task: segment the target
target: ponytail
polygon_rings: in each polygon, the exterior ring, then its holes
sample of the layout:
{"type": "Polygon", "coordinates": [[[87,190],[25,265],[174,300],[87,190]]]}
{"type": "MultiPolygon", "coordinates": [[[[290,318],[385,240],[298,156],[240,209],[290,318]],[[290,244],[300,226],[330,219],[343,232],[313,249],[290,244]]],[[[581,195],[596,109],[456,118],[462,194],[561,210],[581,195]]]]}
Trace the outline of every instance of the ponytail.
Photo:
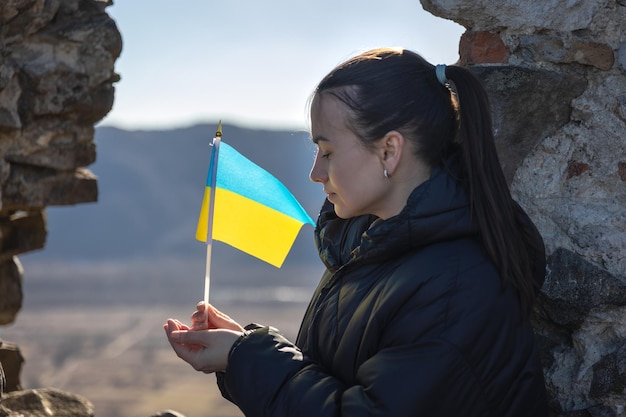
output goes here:
{"type": "Polygon", "coordinates": [[[515,203],[512,197],[498,158],[492,128],[492,121],[488,96],[480,81],[467,69],[456,66],[446,67],[446,76],[452,82],[459,101],[458,116],[459,122],[456,140],[462,151],[463,169],[468,185],[472,215],[477,221],[484,247],[502,276],[503,283],[509,283],[518,291],[524,313],[528,314],[535,296],[529,250],[531,244],[521,232],[515,203]]]}

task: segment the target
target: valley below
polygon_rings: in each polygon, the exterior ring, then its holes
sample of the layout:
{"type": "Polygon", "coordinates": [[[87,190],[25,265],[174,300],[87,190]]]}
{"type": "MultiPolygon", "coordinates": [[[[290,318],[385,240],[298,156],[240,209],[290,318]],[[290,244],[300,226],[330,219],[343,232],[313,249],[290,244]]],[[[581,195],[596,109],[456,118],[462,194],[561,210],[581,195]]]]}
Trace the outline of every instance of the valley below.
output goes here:
{"type": "MultiPolygon", "coordinates": [[[[196,303],[191,301],[188,305],[101,306],[55,306],[44,308],[40,306],[27,307],[21,311],[15,324],[0,329],[0,339],[19,345],[24,358],[21,379],[23,389],[53,387],[85,397],[94,405],[96,417],[148,417],[163,410],[174,410],[188,417],[204,416],[219,417],[234,417],[243,415],[236,406],[222,398],[213,376],[198,372],[177,357],[167,341],[162,326],[170,316],[187,323],[196,303]]],[[[221,302],[215,299],[215,305],[241,323],[257,322],[278,327],[289,339],[294,340],[306,306],[305,302],[281,302],[265,303],[243,302],[221,302]]]]}

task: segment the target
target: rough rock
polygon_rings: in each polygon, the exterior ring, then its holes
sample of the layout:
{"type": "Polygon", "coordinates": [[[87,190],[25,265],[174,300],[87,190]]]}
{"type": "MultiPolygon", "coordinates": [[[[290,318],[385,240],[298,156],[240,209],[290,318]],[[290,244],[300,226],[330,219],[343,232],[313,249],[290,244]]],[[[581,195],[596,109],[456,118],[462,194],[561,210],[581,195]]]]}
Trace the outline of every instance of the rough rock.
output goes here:
{"type": "Polygon", "coordinates": [[[436,16],[442,17],[456,22],[471,30],[491,30],[500,28],[519,33],[538,32],[544,30],[557,30],[563,32],[571,32],[588,29],[594,24],[594,20],[600,20],[605,17],[607,13],[620,13],[619,7],[614,0],[546,0],[539,3],[528,1],[506,0],[421,0],[422,7],[436,16]]]}
{"type": "Polygon", "coordinates": [[[3,397],[4,393],[21,390],[20,375],[22,365],[24,361],[18,346],[12,343],[8,343],[0,340],[0,399],[3,397]]]}
{"type": "Polygon", "coordinates": [[[97,178],[86,168],[95,161],[94,124],[111,111],[114,95],[114,84],[119,78],[113,67],[122,49],[121,37],[115,23],[104,11],[109,1],[85,0],[5,0],[0,5],[0,156],[0,278],[0,287],[13,290],[0,293],[0,324],[12,323],[21,303],[21,293],[16,290],[16,276],[8,266],[15,255],[43,248],[46,236],[45,207],[56,205],[70,205],[96,201],[98,196],[97,178]]]}
{"type": "Polygon", "coordinates": [[[615,59],[613,49],[609,45],[584,39],[579,39],[567,37],[564,38],[557,35],[535,34],[533,35],[521,35],[518,39],[518,45],[515,49],[516,53],[524,57],[524,60],[535,63],[540,62],[545,62],[558,64],[563,63],[569,64],[574,63],[598,68],[602,70],[608,70],[613,66],[615,59]]]}
{"type": "MultiPolygon", "coordinates": [[[[46,240],[46,206],[69,205],[96,201],[98,194],[96,177],[86,168],[95,161],[94,124],[109,112],[113,104],[114,84],[119,78],[114,69],[114,64],[121,51],[121,37],[114,22],[104,11],[110,1],[84,0],[3,0],[0,4],[0,325],[12,324],[21,308],[23,272],[17,255],[43,248],[46,240]]],[[[0,416],[93,416],[93,407],[87,401],[77,396],[52,389],[19,391],[19,374],[23,360],[18,347],[4,341],[0,347],[0,374],[5,374],[0,389],[15,392],[4,393],[0,402],[0,416]]]]}
{"type": "Polygon", "coordinates": [[[150,417],[185,417],[184,415],[178,412],[171,410],[164,410],[153,415],[150,417]]]}
{"type": "Polygon", "coordinates": [[[492,63],[499,64],[507,64],[509,56],[509,50],[498,34],[492,33],[485,31],[472,32],[468,31],[461,36],[459,48],[459,64],[465,66],[480,64],[488,64],[492,63]]]}
{"type": "Polygon", "coordinates": [[[0,325],[4,325],[12,323],[21,308],[23,297],[22,287],[23,275],[23,269],[17,257],[12,257],[4,261],[0,261],[0,294],[3,294],[0,298],[0,325]]]}
{"type": "MultiPolygon", "coordinates": [[[[613,412],[617,414],[623,404],[623,393],[626,381],[626,284],[603,269],[587,261],[583,257],[565,249],[557,249],[548,259],[549,272],[535,308],[534,325],[540,344],[540,350],[546,377],[546,382],[552,396],[552,409],[562,412],[587,409],[602,403],[602,413],[613,412]]],[[[599,415],[601,409],[589,410],[590,415],[599,415]]]]}
{"type": "Polygon", "coordinates": [[[626,283],[611,274],[570,251],[559,247],[548,257],[548,272],[540,296],[540,302],[551,321],[565,328],[572,330],[578,329],[585,319],[592,311],[605,305],[616,307],[626,306],[626,283]]]}
{"type": "Polygon", "coordinates": [[[93,405],[86,399],[80,396],[52,388],[39,389],[16,391],[4,395],[0,401],[0,417],[16,417],[20,416],[37,417],[94,417],[94,412],[93,405]]]}
{"type": "Polygon", "coordinates": [[[582,77],[572,74],[565,74],[553,71],[512,66],[485,65],[471,67],[472,71],[481,78],[489,94],[492,110],[495,136],[501,164],[509,182],[511,182],[518,167],[528,154],[544,138],[553,134],[570,121],[571,109],[570,101],[585,91],[586,81],[582,77]],[[543,98],[540,100],[536,99],[537,95],[543,98]]]}
{"type": "Polygon", "coordinates": [[[570,122],[552,135],[545,137],[530,153],[517,170],[512,186],[515,193],[532,214],[542,233],[550,252],[561,246],[583,255],[589,260],[601,266],[622,279],[626,276],[626,213],[623,208],[626,204],[626,184],[622,178],[622,167],[626,159],[626,143],[623,139],[626,124],[621,115],[620,91],[626,93],[626,78],[623,74],[607,73],[608,74],[587,76],[588,85],[586,91],[571,102],[572,113],[570,122]]]}

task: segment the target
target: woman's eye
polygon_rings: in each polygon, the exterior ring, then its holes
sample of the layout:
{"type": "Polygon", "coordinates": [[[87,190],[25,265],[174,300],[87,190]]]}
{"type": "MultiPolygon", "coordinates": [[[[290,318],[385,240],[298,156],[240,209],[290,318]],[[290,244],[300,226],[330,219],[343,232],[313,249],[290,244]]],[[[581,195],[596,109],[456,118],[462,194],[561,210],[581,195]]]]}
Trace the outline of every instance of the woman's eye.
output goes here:
{"type": "Polygon", "coordinates": [[[317,150],[317,155],[319,158],[328,159],[330,155],[330,152],[326,152],[319,148],[317,150]]]}

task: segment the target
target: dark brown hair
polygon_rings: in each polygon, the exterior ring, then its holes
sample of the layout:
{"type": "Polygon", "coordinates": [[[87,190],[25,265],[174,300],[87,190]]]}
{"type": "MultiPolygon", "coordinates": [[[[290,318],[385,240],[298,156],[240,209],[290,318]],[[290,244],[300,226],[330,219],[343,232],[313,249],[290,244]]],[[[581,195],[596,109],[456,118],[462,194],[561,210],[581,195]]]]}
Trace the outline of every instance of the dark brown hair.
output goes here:
{"type": "Polygon", "coordinates": [[[488,96],[479,80],[467,69],[457,66],[448,66],[445,73],[451,85],[443,86],[436,76],[435,67],[417,54],[405,50],[385,48],[368,51],[341,64],[323,78],[313,95],[332,94],[348,107],[350,114],[349,126],[366,146],[370,146],[390,131],[397,130],[414,143],[417,156],[431,167],[442,163],[452,153],[460,149],[461,156],[461,181],[469,192],[472,215],[477,223],[484,248],[498,269],[504,283],[510,283],[519,293],[523,309],[528,312],[535,296],[529,254],[529,243],[519,228],[515,205],[502,170],[495,147],[488,96]]]}

